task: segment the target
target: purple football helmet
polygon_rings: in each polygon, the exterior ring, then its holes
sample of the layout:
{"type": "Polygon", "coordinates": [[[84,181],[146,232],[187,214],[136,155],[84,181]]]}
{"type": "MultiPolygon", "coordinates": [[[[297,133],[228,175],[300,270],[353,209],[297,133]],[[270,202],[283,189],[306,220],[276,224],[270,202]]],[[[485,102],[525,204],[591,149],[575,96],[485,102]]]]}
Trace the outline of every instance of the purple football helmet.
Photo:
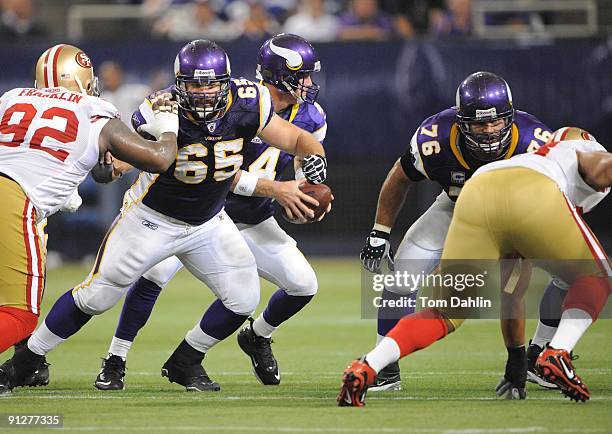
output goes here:
{"type": "Polygon", "coordinates": [[[176,57],[174,66],[176,90],[179,107],[185,112],[191,114],[195,121],[208,123],[215,122],[225,115],[227,108],[230,89],[230,77],[231,71],[229,58],[224,50],[214,42],[207,40],[194,40],[183,46],[176,57]],[[219,89],[215,92],[196,92],[188,90],[188,84],[193,84],[204,86],[219,84],[219,89]]]}
{"type": "Polygon", "coordinates": [[[465,138],[465,146],[472,156],[481,161],[492,161],[505,154],[511,142],[512,136],[511,134],[515,111],[513,107],[511,91],[506,81],[495,74],[488,72],[477,72],[468,76],[459,86],[456,93],[457,121],[461,132],[465,138]],[[501,119],[505,121],[502,130],[491,133],[476,133],[472,131],[472,126],[477,123],[494,122],[501,119]]]}
{"type": "Polygon", "coordinates": [[[256,74],[256,78],[274,86],[283,93],[289,93],[295,97],[300,104],[304,102],[312,104],[316,101],[319,92],[320,86],[314,83],[305,86],[302,82],[303,78],[321,70],[321,65],[318,55],[312,45],[302,37],[291,34],[281,33],[267,40],[261,47],[258,54],[256,74]]]}

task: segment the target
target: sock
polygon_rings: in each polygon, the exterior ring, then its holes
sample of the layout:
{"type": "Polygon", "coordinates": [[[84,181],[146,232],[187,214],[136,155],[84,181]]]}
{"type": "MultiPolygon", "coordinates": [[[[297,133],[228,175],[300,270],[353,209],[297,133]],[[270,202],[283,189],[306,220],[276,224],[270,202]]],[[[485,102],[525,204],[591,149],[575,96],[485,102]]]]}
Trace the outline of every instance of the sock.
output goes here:
{"type": "Polygon", "coordinates": [[[385,336],[375,348],[366,355],[366,360],[368,363],[377,373],[390,364],[398,361],[400,357],[400,347],[394,339],[385,336]]]}
{"type": "MultiPolygon", "coordinates": [[[[389,307],[384,305],[378,309],[377,334],[378,334],[377,343],[381,341],[388,332],[395,327],[401,318],[407,315],[414,313],[415,309],[414,307],[389,307]]],[[[408,297],[414,300],[416,297],[416,292],[413,292],[408,295],[400,295],[385,289],[382,293],[382,303],[385,304],[402,300],[403,297],[408,297]]]]}
{"type": "Polygon", "coordinates": [[[34,353],[38,355],[43,356],[66,340],[49,330],[46,319],[32,335],[28,341],[27,348],[34,353]]]}
{"type": "Polygon", "coordinates": [[[49,331],[61,338],[66,339],[73,335],[85,325],[93,316],[83,312],[77,307],[72,294],[72,290],[69,290],[60,297],[54,304],[46,318],[45,323],[49,331]]]}
{"type": "Polygon", "coordinates": [[[258,336],[266,338],[270,338],[273,333],[277,327],[271,326],[273,325],[268,324],[263,315],[263,312],[253,321],[252,328],[254,333],[258,336]]]}
{"type": "Polygon", "coordinates": [[[277,327],[282,323],[300,311],[313,297],[313,295],[305,296],[297,296],[289,295],[284,289],[279,289],[271,297],[266,308],[263,313],[263,318],[269,326],[277,327]]]}
{"type": "Polygon", "coordinates": [[[112,339],[108,352],[109,356],[112,355],[120,356],[125,362],[127,355],[133,342],[132,341],[124,340],[114,336],[112,339]]]}
{"type": "Polygon", "coordinates": [[[562,309],[562,304],[567,293],[567,291],[556,286],[553,279],[551,280],[548,285],[540,302],[539,308],[540,322],[544,325],[555,329],[558,325],[561,317],[562,309]]]}
{"type": "Polygon", "coordinates": [[[556,349],[563,349],[569,352],[571,352],[578,341],[586,331],[593,321],[592,317],[586,312],[584,310],[572,308],[564,311],[561,317],[561,320],[558,329],[550,343],[550,346],[556,349]]]}
{"type": "MultiPolygon", "coordinates": [[[[156,301],[162,289],[161,287],[143,277],[141,277],[129,290],[126,296],[117,328],[114,335],[121,340],[133,342],[140,329],[145,325],[151,314],[156,301]]],[[[119,355],[113,352],[112,354],[119,355]]]]}
{"type": "Polygon", "coordinates": [[[200,351],[192,346],[184,339],[175,350],[166,363],[170,362],[176,364],[180,366],[190,366],[194,364],[201,364],[203,359],[205,356],[205,352],[200,351]]]}
{"type": "Polygon", "coordinates": [[[199,324],[196,324],[193,329],[188,332],[184,340],[194,348],[201,352],[206,353],[211,347],[232,334],[243,324],[248,316],[239,315],[233,312],[223,305],[220,300],[215,300],[210,306],[203,316],[199,324]]]}
{"type": "Polygon", "coordinates": [[[397,342],[400,349],[400,358],[428,346],[447,335],[448,331],[445,321],[441,314],[435,309],[429,308],[422,311],[407,316],[401,319],[396,326],[386,336],[393,339],[397,342]]]}
{"type": "Polygon", "coordinates": [[[541,319],[538,323],[534,336],[531,343],[537,345],[541,347],[545,347],[549,343],[550,343],[557,330],[556,326],[554,327],[544,324],[541,319]]]}
{"type": "Polygon", "coordinates": [[[386,337],[383,335],[381,335],[377,333],[376,340],[376,345],[377,345],[386,337]]]}
{"type": "Polygon", "coordinates": [[[0,307],[0,335],[0,353],[15,345],[31,334],[36,326],[38,320],[38,316],[29,311],[7,307],[0,307]]]}

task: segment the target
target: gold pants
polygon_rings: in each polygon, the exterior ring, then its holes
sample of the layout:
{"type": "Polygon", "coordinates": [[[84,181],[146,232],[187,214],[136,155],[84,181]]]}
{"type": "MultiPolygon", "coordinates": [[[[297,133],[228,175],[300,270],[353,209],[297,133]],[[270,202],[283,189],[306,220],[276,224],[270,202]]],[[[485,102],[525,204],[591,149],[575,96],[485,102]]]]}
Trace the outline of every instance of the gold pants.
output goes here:
{"type": "MultiPolygon", "coordinates": [[[[483,173],[467,182],[457,202],[445,244],[441,262],[443,273],[445,260],[455,266],[461,260],[498,260],[502,258],[518,256],[533,260],[535,264],[571,284],[577,278],[583,276],[611,276],[610,262],[600,244],[578,212],[561,191],[554,181],[539,172],[525,168],[506,168],[483,173]]],[[[463,321],[458,320],[456,326],[463,321]]]]}
{"type": "Polygon", "coordinates": [[[2,202],[0,209],[0,307],[10,307],[25,310],[39,315],[40,302],[44,291],[45,281],[46,248],[44,239],[36,224],[36,213],[35,209],[19,185],[13,180],[0,176],[0,195],[2,202]]]}

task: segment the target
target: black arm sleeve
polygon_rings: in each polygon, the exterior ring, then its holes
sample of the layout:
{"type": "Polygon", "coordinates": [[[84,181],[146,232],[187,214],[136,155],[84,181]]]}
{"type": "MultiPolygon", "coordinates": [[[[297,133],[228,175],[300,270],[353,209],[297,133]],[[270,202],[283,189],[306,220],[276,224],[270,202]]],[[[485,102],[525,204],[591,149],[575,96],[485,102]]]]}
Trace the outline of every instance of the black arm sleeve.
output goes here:
{"type": "Polygon", "coordinates": [[[414,158],[409,148],[405,153],[400,159],[400,163],[404,172],[409,179],[416,182],[426,179],[426,178],[422,173],[417,170],[414,164],[414,158]]]}

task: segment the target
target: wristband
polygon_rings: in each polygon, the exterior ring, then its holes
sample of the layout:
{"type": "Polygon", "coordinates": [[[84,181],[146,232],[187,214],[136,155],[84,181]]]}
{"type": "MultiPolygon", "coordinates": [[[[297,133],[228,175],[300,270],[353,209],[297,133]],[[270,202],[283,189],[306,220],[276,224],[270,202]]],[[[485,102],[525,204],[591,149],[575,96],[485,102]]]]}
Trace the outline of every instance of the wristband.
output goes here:
{"type": "Polygon", "coordinates": [[[233,191],[236,194],[246,196],[252,196],[255,191],[257,184],[259,178],[255,175],[247,171],[242,170],[240,174],[240,177],[233,191]]]}
{"type": "Polygon", "coordinates": [[[298,180],[305,179],[305,174],[304,176],[303,170],[300,166],[296,171],[295,169],[295,179],[298,180]]]}
{"type": "Polygon", "coordinates": [[[373,227],[373,230],[384,232],[388,234],[390,234],[390,233],[392,229],[391,227],[376,223],[375,223],[373,227]]]}

